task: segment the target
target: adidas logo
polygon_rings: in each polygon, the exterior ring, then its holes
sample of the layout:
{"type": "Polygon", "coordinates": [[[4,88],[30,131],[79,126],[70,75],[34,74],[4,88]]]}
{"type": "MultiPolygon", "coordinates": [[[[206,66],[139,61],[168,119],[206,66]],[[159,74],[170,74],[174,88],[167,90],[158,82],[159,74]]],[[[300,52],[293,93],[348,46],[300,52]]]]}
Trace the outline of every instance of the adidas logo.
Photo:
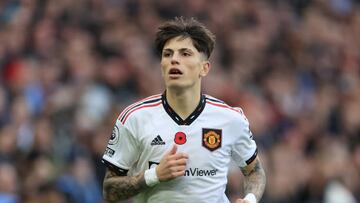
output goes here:
{"type": "Polygon", "coordinates": [[[151,143],[151,146],[158,145],[165,145],[165,143],[160,136],[161,135],[156,135],[158,136],[154,138],[151,143]]]}

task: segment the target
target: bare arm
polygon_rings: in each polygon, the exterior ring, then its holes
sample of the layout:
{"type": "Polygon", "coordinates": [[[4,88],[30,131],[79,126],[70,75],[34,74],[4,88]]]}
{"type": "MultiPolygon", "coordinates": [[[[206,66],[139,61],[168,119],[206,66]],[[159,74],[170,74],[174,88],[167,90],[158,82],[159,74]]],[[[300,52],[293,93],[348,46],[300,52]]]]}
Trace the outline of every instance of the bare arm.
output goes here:
{"type": "Polygon", "coordinates": [[[114,172],[108,169],[105,176],[103,186],[103,195],[105,200],[109,203],[113,203],[117,202],[121,200],[127,199],[137,194],[143,190],[144,189],[148,187],[145,182],[144,176],[144,172],[143,172],[136,176],[119,176],[114,172]]]}
{"type": "Polygon", "coordinates": [[[255,160],[245,167],[241,168],[242,173],[243,173],[245,178],[244,185],[244,192],[245,194],[252,193],[256,196],[257,201],[260,201],[264,191],[266,183],[266,177],[265,172],[258,157],[255,160]]]}
{"type": "MultiPolygon", "coordinates": [[[[109,203],[114,203],[126,199],[136,195],[145,189],[149,187],[146,183],[143,172],[136,176],[121,176],[117,175],[114,171],[108,169],[105,175],[103,186],[103,195],[105,200],[109,203]]],[[[178,146],[174,145],[171,150],[164,155],[159,164],[156,168],[156,173],[158,178],[160,182],[171,180],[179,176],[183,176],[185,172],[188,155],[183,153],[177,153],[177,147],[178,146]]]]}

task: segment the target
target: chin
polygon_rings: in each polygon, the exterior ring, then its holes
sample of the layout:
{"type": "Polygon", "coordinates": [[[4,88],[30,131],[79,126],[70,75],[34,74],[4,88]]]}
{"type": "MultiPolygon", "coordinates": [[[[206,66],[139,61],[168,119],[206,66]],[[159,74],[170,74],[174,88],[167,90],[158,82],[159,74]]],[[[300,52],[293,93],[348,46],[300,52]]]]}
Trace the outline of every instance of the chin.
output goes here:
{"type": "Polygon", "coordinates": [[[167,86],[167,89],[172,89],[176,90],[185,88],[185,86],[178,84],[167,84],[166,88],[167,86]]]}
{"type": "Polygon", "coordinates": [[[166,84],[167,89],[173,89],[175,90],[187,88],[185,87],[187,86],[179,81],[171,81],[166,84]]]}

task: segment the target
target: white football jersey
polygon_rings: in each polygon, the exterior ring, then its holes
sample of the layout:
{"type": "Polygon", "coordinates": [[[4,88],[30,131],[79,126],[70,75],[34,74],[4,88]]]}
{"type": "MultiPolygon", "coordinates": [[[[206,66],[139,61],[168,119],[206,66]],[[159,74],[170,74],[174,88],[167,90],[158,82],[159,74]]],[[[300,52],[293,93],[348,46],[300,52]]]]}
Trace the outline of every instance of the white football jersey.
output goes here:
{"type": "Polygon", "coordinates": [[[248,121],[240,108],[231,107],[219,100],[207,95],[202,95],[200,103],[192,114],[185,121],[178,116],[168,104],[165,94],[155,95],[133,104],[124,109],[118,118],[114,127],[113,132],[103,157],[103,162],[109,167],[121,174],[135,175],[157,165],[165,153],[169,151],[174,144],[178,144],[178,151],[187,153],[189,157],[185,175],[166,182],[162,182],[135,196],[135,203],[153,203],[170,202],[189,203],[193,202],[202,203],[225,203],[229,201],[225,194],[228,168],[232,158],[239,167],[243,167],[252,162],[257,157],[257,147],[250,130],[248,121]]]}

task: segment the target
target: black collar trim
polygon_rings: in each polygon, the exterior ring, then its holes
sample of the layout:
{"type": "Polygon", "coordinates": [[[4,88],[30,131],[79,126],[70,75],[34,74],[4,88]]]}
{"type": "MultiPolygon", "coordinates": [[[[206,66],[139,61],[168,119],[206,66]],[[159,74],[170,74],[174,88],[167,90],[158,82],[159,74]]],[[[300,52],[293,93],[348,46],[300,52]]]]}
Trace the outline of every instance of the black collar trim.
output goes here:
{"type": "Polygon", "coordinates": [[[194,111],[184,120],[174,111],[168,103],[166,97],[166,93],[165,91],[162,95],[162,103],[165,110],[172,119],[179,125],[189,125],[195,121],[196,119],[201,113],[205,107],[206,101],[205,96],[202,94],[200,98],[200,101],[198,105],[194,111]]]}

